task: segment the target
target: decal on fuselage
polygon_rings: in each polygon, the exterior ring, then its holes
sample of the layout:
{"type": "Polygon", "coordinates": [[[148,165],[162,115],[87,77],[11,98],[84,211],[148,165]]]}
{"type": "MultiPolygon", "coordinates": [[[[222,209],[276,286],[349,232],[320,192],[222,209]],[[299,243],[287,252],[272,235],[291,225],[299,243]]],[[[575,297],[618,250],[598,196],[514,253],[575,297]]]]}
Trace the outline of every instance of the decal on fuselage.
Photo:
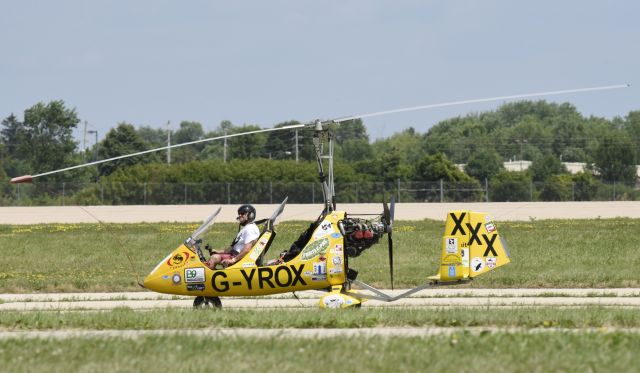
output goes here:
{"type": "Polygon", "coordinates": [[[228,281],[228,275],[226,271],[217,271],[213,273],[211,280],[211,285],[214,290],[218,292],[226,292],[232,287],[238,286],[245,287],[251,291],[256,283],[258,288],[263,289],[268,287],[273,289],[278,288],[292,287],[298,285],[306,286],[307,284],[302,277],[302,273],[304,268],[304,264],[296,265],[265,267],[239,270],[242,276],[242,281],[228,281]]]}

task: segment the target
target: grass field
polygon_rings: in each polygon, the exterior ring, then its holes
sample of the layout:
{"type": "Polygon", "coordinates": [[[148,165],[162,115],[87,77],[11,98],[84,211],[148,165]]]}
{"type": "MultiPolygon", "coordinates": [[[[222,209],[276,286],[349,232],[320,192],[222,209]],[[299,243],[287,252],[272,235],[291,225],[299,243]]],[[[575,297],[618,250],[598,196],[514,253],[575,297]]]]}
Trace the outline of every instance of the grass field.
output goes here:
{"type": "Polygon", "coordinates": [[[137,311],[125,308],[108,311],[88,312],[51,311],[33,312],[3,311],[0,315],[0,330],[35,330],[80,329],[107,330],[185,329],[220,328],[353,328],[378,327],[455,327],[582,328],[640,328],[640,314],[637,309],[600,307],[599,306],[571,308],[536,307],[509,309],[494,308],[489,311],[479,308],[415,309],[367,309],[331,310],[320,312],[316,308],[303,310],[235,310],[218,312],[209,310],[196,311],[189,309],[166,309],[147,311],[137,311]]]}
{"type": "Polygon", "coordinates": [[[563,332],[480,333],[474,334],[461,332],[452,334],[421,338],[416,337],[400,338],[331,338],[314,340],[291,338],[207,338],[183,335],[137,337],[133,339],[121,338],[75,338],[62,341],[53,339],[16,339],[0,340],[0,364],[14,373],[39,371],[54,372],[146,372],[169,371],[216,371],[223,370],[242,371],[347,372],[391,371],[468,372],[488,371],[497,372],[598,371],[625,372],[636,370],[640,335],[635,333],[563,332]]]}
{"type": "MultiPolygon", "coordinates": [[[[418,309],[290,310],[221,310],[163,309],[140,311],[124,308],[107,311],[4,311],[0,313],[0,331],[85,330],[169,330],[225,328],[309,328],[438,327],[453,328],[451,333],[428,337],[258,338],[238,337],[214,338],[182,334],[128,337],[18,338],[0,338],[0,366],[15,372],[45,371],[50,372],[87,371],[104,372],[248,370],[325,372],[400,371],[469,372],[488,370],[499,372],[562,371],[630,371],[636,365],[640,332],[623,332],[624,328],[640,328],[640,315],[635,308],[589,306],[585,307],[460,308],[418,309]],[[517,328],[514,332],[495,328],[517,328]]],[[[125,291],[140,290],[136,283],[196,228],[197,224],[144,224],[0,226],[0,292],[40,292],[125,291]]],[[[508,243],[513,263],[464,286],[487,288],[532,288],[607,287],[639,287],[640,253],[636,241],[639,219],[613,219],[609,220],[502,222],[497,228],[508,243]]],[[[396,222],[394,236],[396,288],[422,284],[438,268],[442,222],[424,221],[420,222],[396,222]]],[[[350,265],[360,272],[359,279],[381,287],[389,287],[386,241],[350,261],[350,265]]],[[[288,222],[278,225],[278,236],[268,256],[276,257],[306,228],[307,222],[288,222]]],[[[230,242],[237,227],[231,224],[216,224],[207,241],[219,248],[230,242]]]]}
{"type": "MultiPolygon", "coordinates": [[[[140,291],[135,278],[140,279],[194,230],[198,224],[164,223],[160,224],[87,224],[16,226],[0,226],[0,246],[3,256],[0,266],[0,292],[103,291],[140,291]]],[[[551,287],[636,287],[640,285],[637,269],[640,265],[640,254],[636,238],[640,223],[637,219],[589,220],[559,221],[554,220],[498,223],[499,231],[509,245],[512,263],[465,286],[493,288],[516,287],[520,288],[551,287]]],[[[425,220],[420,222],[396,222],[394,234],[395,287],[411,287],[422,283],[437,270],[443,229],[442,222],[425,220]]],[[[350,262],[350,266],[361,272],[358,279],[382,287],[389,287],[389,281],[386,239],[350,262]]],[[[287,248],[308,225],[303,222],[284,222],[277,227],[278,236],[267,257],[274,257],[287,248]]],[[[233,237],[237,226],[232,224],[215,224],[208,240],[214,247],[224,247],[233,237]]]]}

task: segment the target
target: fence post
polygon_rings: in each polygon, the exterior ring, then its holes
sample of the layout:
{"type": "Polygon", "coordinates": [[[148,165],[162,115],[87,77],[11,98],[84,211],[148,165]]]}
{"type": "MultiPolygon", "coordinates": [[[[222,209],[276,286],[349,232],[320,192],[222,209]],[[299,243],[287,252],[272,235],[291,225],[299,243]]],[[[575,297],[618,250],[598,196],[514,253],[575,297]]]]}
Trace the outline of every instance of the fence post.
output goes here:
{"type": "Polygon", "coordinates": [[[65,206],[65,200],[64,202],[65,196],[65,182],[62,182],[62,199],[61,197],[62,202],[62,206],[65,206]]]}
{"type": "Polygon", "coordinates": [[[358,203],[358,183],[356,182],[354,182],[355,186],[355,203],[358,203]]]}
{"type": "Polygon", "coordinates": [[[227,204],[230,204],[230,184],[231,183],[227,182],[227,204]]]}
{"type": "Polygon", "coordinates": [[[104,186],[101,182],[100,184],[100,188],[101,200],[101,204],[104,205],[104,186]]]}
{"type": "Polygon", "coordinates": [[[488,180],[485,176],[485,202],[489,202],[489,193],[488,184],[488,180]]]}
{"type": "Polygon", "coordinates": [[[147,184],[145,181],[143,184],[143,205],[146,205],[147,186],[147,184]]]}
{"type": "Polygon", "coordinates": [[[576,183],[572,182],[572,201],[575,201],[575,184],[576,183]]]}
{"type": "Polygon", "coordinates": [[[397,202],[400,203],[400,178],[398,178],[397,181],[397,202]]]}
{"type": "Polygon", "coordinates": [[[530,183],[530,202],[534,201],[533,200],[533,187],[534,189],[533,179],[530,183]]]}
{"type": "Polygon", "coordinates": [[[312,184],[312,203],[315,204],[315,184],[314,182],[310,183],[312,184]]]}
{"type": "Polygon", "coordinates": [[[270,204],[273,204],[273,198],[272,191],[273,193],[272,187],[272,183],[271,179],[269,183],[270,199],[270,204]]]}
{"type": "Polygon", "coordinates": [[[617,200],[616,199],[616,183],[614,179],[613,184],[613,201],[617,200]]]}
{"type": "Polygon", "coordinates": [[[187,183],[184,183],[184,204],[187,205],[187,183]]]}
{"type": "Polygon", "coordinates": [[[443,203],[444,198],[443,194],[444,196],[443,189],[443,179],[440,179],[440,203],[443,203]]]}

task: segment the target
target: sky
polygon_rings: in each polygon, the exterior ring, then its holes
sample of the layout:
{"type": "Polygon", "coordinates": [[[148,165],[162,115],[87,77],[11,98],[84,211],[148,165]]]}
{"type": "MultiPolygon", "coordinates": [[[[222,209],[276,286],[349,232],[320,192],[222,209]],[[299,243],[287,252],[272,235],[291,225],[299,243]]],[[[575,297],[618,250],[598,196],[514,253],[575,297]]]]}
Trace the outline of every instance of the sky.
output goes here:
{"type": "MultiPolygon", "coordinates": [[[[219,1],[115,0],[3,1],[0,7],[0,118],[15,114],[21,119],[25,110],[39,102],[61,100],[102,137],[120,122],[162,128],[176,129],[182,120],[201,122],[206,131],[216,129],[222,120],[231,120],[235,125],[254,124],[266,128],[284,121],[326,119],[443,102],[597,86],[632,84],[624,89],[547,97],[548,101],[573,103],[582,114],[612,118],[640,108],[640,1],[549,0],[525,1],[502,0],[450,1],[375,0],[219,1]]],[[[422,134],[443,119],[496,109],[502,101],[392,114],[364,120],[370,139],[384,138],[411,126],[422,134]]],[[[81,138],[82,123],[76,135],[81,138]]]]}

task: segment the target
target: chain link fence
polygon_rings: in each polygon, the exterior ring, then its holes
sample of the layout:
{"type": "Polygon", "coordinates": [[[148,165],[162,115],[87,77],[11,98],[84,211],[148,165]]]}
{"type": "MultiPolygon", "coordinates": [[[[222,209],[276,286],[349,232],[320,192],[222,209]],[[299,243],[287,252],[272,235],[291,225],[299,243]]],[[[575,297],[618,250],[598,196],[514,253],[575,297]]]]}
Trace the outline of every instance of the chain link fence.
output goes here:
{"type": "MultiPolygon", "coordinates": [[[[228,182],[202,183],[47,183],[4,185],[0,188],[0,206],[124,205],[213,204],[232,204],[245,203],[266,204],[279,203],[287,196],[289,203],[305,204],[322,203],[322,189],[318,182],[291,182],[270,181],[240,183],[228,182]]],[[[336,198],[339,203],[361,203],[380,202],[385,196],[388,201],[392,195],[399,202],[461,202],[516,201],[587,201],[640,200],[640,188],[634,184],[610,182],[604,183],[552,185],[545,183],[516,183],[500,186],[499,190],[492,189],[492,185],[486,181],[482,184],[465,184],[440,181],[428,182],[399,180],[395,182],[360,182],[336,183],[336,198]]]]}

